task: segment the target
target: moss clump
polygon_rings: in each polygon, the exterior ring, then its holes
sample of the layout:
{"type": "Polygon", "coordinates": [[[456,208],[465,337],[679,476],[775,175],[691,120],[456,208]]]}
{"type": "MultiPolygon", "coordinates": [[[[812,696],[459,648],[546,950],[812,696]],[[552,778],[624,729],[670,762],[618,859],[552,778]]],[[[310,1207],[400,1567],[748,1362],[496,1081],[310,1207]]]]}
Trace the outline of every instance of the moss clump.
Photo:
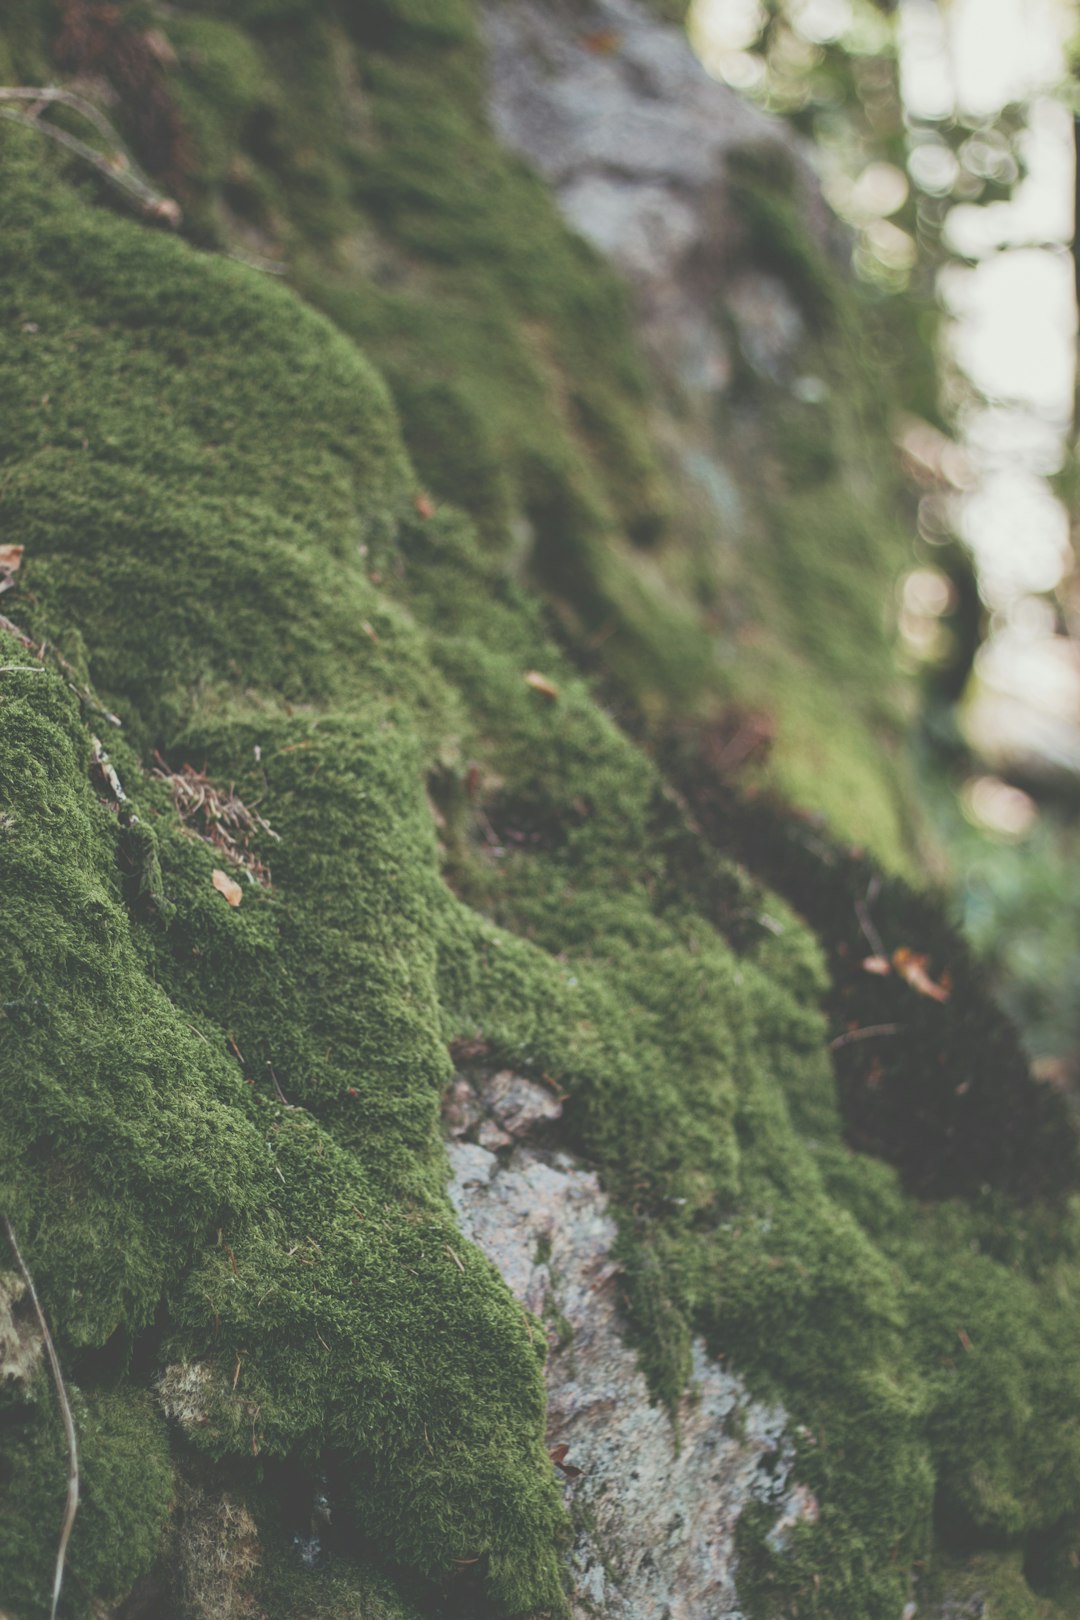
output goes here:
{"type": "MultiPolygon", "coordinates": [[[[734,409],[692,431],[714,476],[731,479],[744,497],[741,516],[717,508],[702,489],[688,501],[685,470],[657,451],[654,422],[677,444],[701,405],[650,383],[636,351],[625,291],[594,253],[566,229],[540,177],[500,148],[489,127],[482,32],[472,0],[432,6],[387,0],[302,7],[261,1],[244,8],[186,4],[159,21],[176,55],[138,83],[114,82],[136,140],[142,107],[168,102],[184,137],[166,178],[181,199],[192,238],[286,267],[295,286],[363,347],[387,377],[421,484],[471,514],[486,545],[531,579],[556,609],[562,634],[605,675],[626,717],[659,733],[691,713],[713,717],[731,701],[768,711],[775,721],[768,779],[903,870],[916,838],[896,803],[912,796],[903,771],[879,744],[900,734],[882,603],[906,558],[907,540],[896,529],[881,375],[864,375],[868,317],[840,267],[810,237],[795,201],[790,163],[775,147],[746,151],[731,163],[747,270],[784,276],[823,342],[808,341],[798,363],[832,385],[828,405],[800,405],[748,372],[734,409]],[[828,638],[806,647],[805,581],[827,605],[828,638]],[[809,491],[804,472],[824,458],[836,464],[827,489],[809,491]]],[[[41,55],[50,38],[47,16],[10,29],[13,46],[41,55]]],[[[136,5],[120,13],[118,39],[141,41],[143,14],[136,5]]],[[[672,21],[681,7],[657,6],[672,21]]]]}
{"type": "MultiPolygon", "coordinates": [[[[466,518],[421,505],[385,389],[345,336],[279,285],[91,207],[24,138],[5,138],[0,303],[10,333],[0,377],[17,402],[0,436],[0,521],[27,545],[16,603],[29,638],[4,635],[0,692],[0,860],[5,884],[2,1197],[24,1244],[78,1400],[146,1426],[147,1442],[103,1442],[118,1482],[105,1493],[131,1536],[86,1517],[83,1587],[67,1590],[72,1614],[150,1570],[170,1491],[155,1401],[170,1416],[169,1459],[210,1493],[233,1492],[262,1530],[267,1590],[295,1613],[346,1612],[378,1588],[373,1565],[425,1607],[455,1602],[472,1614],[560,1611],[563,1513],[543,1439],[542,1370],[522,1314],[487,1263],[453,1229],[436,1118],[453,1039],[482,1040],[500,1061],[553,1076],[565,1091],[568,1138],[600,1166],[619,1215],[628,1311],[656,1394],[676,1398],[696,1331],[802,1424],[798,1469],[821,1511],[780,1547],[757,1518],[743,1525],[745,1603],[754,1612],[886,1620],[903,1607],[913,1564],[931,1553],[935,1497],[941,1539],[1035,1545],[1080,1507],[1080,1464],[1070,1415],[1080,1394],[1075,1239],[1063,1197],[1026,1205],[1024,1173],[1050,1113],[1036,1100],[1022,1145],[997,1157],[982,1150],[996,1111],[1026,1096],[1019,1075],[981,1085],[982,1048],[949,1038],[947,1073],[915,1077],[939,1146],[959,1087],[980,1170],[970,1199],[925,1209],[879,1160],[850,1150],[827,1047],[823,948],[791,910],[720,855],[724,826],[699,827],[545,634],[539,610],[510,579],[509,545],[482,547],[466,518]],[[222,856],[182,826],[153,755],[228,783],[263,818],[252,851],[272,872],[232,909],[212,881],[222,856]],[[296,1565],[278,1504],[288,1472],[333,1480],[334,1562],[321,1574],[296,1565]],[[123,715],[109,748],[127,797],[120,806],[90,756],[103,705],[123,715]],[[971,1350],[944,1345],[959,1304],[971,1350]],[[71,673],[35,655],[42,639],[65,650],[71,673]]],[[[430,129],[396,134],[364,182],[402,241],[464,268],[470,243],[394,156],[454,134],[442,105],[430,129]]],[[[437,44],[476,71],[456,13],[389,7],[365,12],[361,31],[396,97],[437,44]]],[[[47,1511],[15,1523],[3,1557],[39,1613],[52,1527],[47,1511]]],[[[41,1493],[55,1489],[29,1422],[10,1450],[41,1493]]],[[[612,592],[641,585],[616,548],[612,592]]],[[[601,305],[611,288],[566,247],[601,305]]],[[[955,996],[977,1020],[985,1006],[958,976],[955,996]]],[[[835,963],[840,930],[812,914],[835,963]]],[[[847,918],[851,893],[821,879],[847,918]]]]}
{"type": "MultiPolygon", "coordinates": [[[[214,852],[183,835],[163,786],[145,782],[128,744],[112,745],[133,813],[152,835],[167,912],[127,907],[116,814],[95,796],[88,769],[90,739],[66,685],[11,642],[20,668],[4,677],[5,882],[8,932],[4,1205],[27,1240],[36,1277],[66,1351],[107,1346],[121,1365],[155,1322],[166,1403],[210,1455],[317,1454],[328,1446],[350,1459],[350,1511],[384,1556],[436,1579],[462,1559],[483,1558],[491,1593],[511,1612],[560,1601],[554,1554],[561,1512],[542,1440],[541,1374],[520,1313],[478,1254],[456,1266],[434,1118],[448,1064],[433,990],[432,893],[439,890],[434,842],[421,795],[417,747],[384,686],[379,707],[326,708],[364,675],[321,621],[331,612],[359,648],[372,592],[357,548],[385,537],[404,469],[384,395],[338,337],[276,289],[267,289],[258,351],[274,356],[275,374],[244,366],[243,398],[220,376],[219,403],[270,449],[275,436],[256,421],[285,387],[310,336],[297,387],[323,379],[340,397],[315,408],[288,466],[257,453],[246,478],[229,450],[213,475],[215,429],[183,387],[196,350],[162,350],[168,332],[195,333],[200,309],[209,320],[204,365],[222,357],[221,326],[243,321],[248,277],[69,204],[49,210],[45,171],[22,170],[12,142],[4,151],[13,212],[35,197],[36,221],[3,265],[9,312],[32,300],[47,344],[35,359],[65,407],[87,422],[100,399],[99,454],[70,449],[66,426],[5,445],[4,497],[40,558],[25,604],[40,623],[98,600],[83,627],[91,675],[110,687],[143,745],[183,746],[179,718],[216,712],[232,685],[257,716],[286,847],[272,895],[254,891],[234,913],[210,884],[214,852]],[[280,550],[303,621],[290,633],[279,615],[287,595],[264,543],[285,528],[280,550]],[[129,303],[126,319],[143,338],[115,365],[122,286],[146,294],[142,321],[129,303]],[[80,267],[76,286],[48,278],[52,254],[80,267]],[[290,722],[282,709],[286,693],[324,710],[290,722]],[[135,432],[154,402],[172,433],[135,432]],[[253,1087],[230,1054],[229,1037],[256,1066],[253,1087]],[[270,1063],[294,1106],[285,1111],[268,1085],[270,1063]],[[64,373],[77,332],[86,343],[76,374],[64,373]],[[340,579],[352,573],[354,599],[342,602],[340,579]]],[[[379,613],[385,659],[401,614],[379,613]]],[[[400,672],[410,669],[416,638],[404,627],[400,672]]],[[[52,1532],[42,1517],[25,1534],[46,1549],[52,1532]]],[[[411,686],[418,719],[426,708],[414,667],[411,686]]]]}
{"type": "MultiPolygon", "coordinates": [[[[69,1390],[80,1450],[80,1507],[67,1558],[68,1613],[72,1588],[115,1602],[125,1597],[138,1576],[153,1562],[168,1521],[173,1494],[173,1469],[165,1423],[159,1411],[143,1391],[69,1390]]],[[[0,1560],[7,1611],[16,1616],[46,1614],[53,1581],[57,1544],[66,1506],[68,1467],[66,1439],[47,1375],[39,1378],[30,1400],[6,1405],[0,1481],[0,1560]]]]}

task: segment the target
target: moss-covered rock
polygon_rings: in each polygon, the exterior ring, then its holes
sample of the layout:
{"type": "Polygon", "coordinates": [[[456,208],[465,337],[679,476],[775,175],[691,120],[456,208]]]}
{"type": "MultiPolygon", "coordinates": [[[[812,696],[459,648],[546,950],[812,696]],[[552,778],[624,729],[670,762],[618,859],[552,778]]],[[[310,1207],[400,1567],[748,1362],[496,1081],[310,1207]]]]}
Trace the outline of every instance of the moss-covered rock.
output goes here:
{"type": "MultiPolygon", "coordinates": [[[[38,136],[5,128],[0,144],[0,383],[0,527],[26,550],[0,638],[0,865],[3,869],[0,1201],[19,1236],[59,1349],[84,1450],[85,1501],[71,1545],[65,1612],[86,1615],[139,1583],[166,1590],[178,1534],[237,1552],[233,1594],[278,1613],[562,1611],[563,1508],[544,1446],[541,1344],[493,1269],[455,1230],[437,1118],[452,1042],[465,1042],[565,1090],[566,1138],[599,1169],[619,1220],[628,1317],[655,1395],[675,1404],[695,1331],[798,1423],[798,1477],[821,1507],[782,1544],[763,1517],[742,1525],[741,1592],[750,1613],[885,1618],[901,1611],[915,1566],[942,1545],[1060,1546],[1080,1503],[1080,1320],[1069,1126],[1059,1102],[961,1034],[989,1017],[976,981],[957,970],[954,1007],[893,984],[920,1013],[917,1042],[898,1041],[879,1135],[852,1150],[827,1044],[828,978],[855,910],[850,867],[826,845],[811,878],[778,834],[759,863],[809,916],[819,935],[721,851],[748,851],[747,811],[696,820],[547,632],[539,603],[517,583],[506,516],[528,500],[584,617],[598,577],[619,602],[649,602],[614,518],[615,498],[571,434],[555,455],[523,431],[533,400],[560,404],[544,331],[502,412],[477,395],[484,531],[421,493],[386,388],[350,339],[370,316],[384,362],[393,346],[342,264],[340,326],[258,271],[133,223],[83,193],[38,136]],[[888,1145],[902,1075],[938,1038],[949,1065],[916,1078],[927,1153],[955,1166],[967,1131],[979,1147],[979,1176],[912,1191],[912,1164],[888,1145]],[[174,786],[184,767],[247,808],[243,844],[215,818],[193,818],[174,786]],[[295,1549],[296,1502],[317,1480],[331,1515],[327,1563],[309,1570],[295,1549]],[[1066,1144],[1049,1198],[1032,1199],[1031,1161],[1054,1132],[1066,1144]],[[1016,1107],[1023,1127],[1008,1154],[982,1152],[1016,1107]]],[[[626,508],[649,513],[649,444],[632,343],[611,283],[505,157],[447,202],[416,175],[467,127],[481,141],[469,76],[480,70],[467,9],[385,4],[353,17],[387,121],[363,186],[413,254],[476,278],[461,325],[430,301],[429,445],[441,453],[460,340],[480,376],[482,314],[498,323],[511,285],[543,324],[577,310],[595,421],[618,399],[635,476],[626,508]],[[500,185],[538,265],[491,245],[496,294],[474,270],[500,185]],[[429,86],[436,59],[451,75],[427,125],[390,127],[411,72],[429,86]]],[[[210,25],[185,60],[228,128],[245,129],[296,209],[298,145],[281,133],[325,85],[332,34],[314,9],[275,5],[210,25]],[[271,116],[260,58],[307,85],[271,116]]],[[[60,1428],[42,1368],[3,1399],[1,1587],[19,1616],[44,1614],[66,1472],[60,1428]]],[[[959,950],[927,901],[900,898],[893,915],[935,935],[936,972],[959,950]]],[[[409,377],[424,372],[422,300],[398,308],[409,377]]]]}

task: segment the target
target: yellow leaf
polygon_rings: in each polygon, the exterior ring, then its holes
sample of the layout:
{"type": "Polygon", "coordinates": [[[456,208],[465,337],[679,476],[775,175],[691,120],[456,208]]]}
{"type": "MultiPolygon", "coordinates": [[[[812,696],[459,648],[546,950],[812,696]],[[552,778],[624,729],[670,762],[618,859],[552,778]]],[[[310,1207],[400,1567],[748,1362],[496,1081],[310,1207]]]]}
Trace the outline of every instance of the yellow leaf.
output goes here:
{"type": "Polygon", "coordinates": [[[897,973],[914,989],[920,994],[941,1003],[946,1002],[951,994],[948,975],[942,975],[942,983],[935,983],[927,971],[928,957],[914,952],[905,947],[899,947],[893,954],[892,961],[897,973]]]}
{"type": "Polygon", "coordinates": [[[241,903],[244,894],[239,884],[220,869],[214,869],[212,873],[212,882],[215,889],[224,896],[231,907],[238,907],[241,903]]]}

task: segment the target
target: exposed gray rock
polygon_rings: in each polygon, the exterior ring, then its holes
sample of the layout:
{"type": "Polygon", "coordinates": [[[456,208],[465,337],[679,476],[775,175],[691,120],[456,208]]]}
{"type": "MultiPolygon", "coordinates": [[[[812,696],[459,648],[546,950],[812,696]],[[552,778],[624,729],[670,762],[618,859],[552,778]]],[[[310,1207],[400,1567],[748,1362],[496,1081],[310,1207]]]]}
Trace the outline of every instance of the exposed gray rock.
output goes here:
{"type": "Polygon", "coordinates": [[[787,155],[805,221],[823,242],[836,230],[801,142],[791,131],[706,74],[682,31],[663,24],[635,0],[493,0],[484,11],[490,66],[490,111],[502,142],[531,161],[548,180],[569,222],[624,274],[636,292],[644,337],[656,360],[692,392],[721,390],[731,374],[726,337],[715,320],[716,303],[735,274],[742,280],[735,326],[747,360],[774,379],[786,374],[803,330],[792,300],[773,278],[754,298],[747,282],[756,272],[742,261],[743,233],[729,197],[728,164],[734,152],[767,145],[787,155]]]}
{"type": "Polygon", "coordinates": [[[790,1480],[793,1458],[783,1410],[751,1400],[741,1382],[694,1343],[692,1378],[679,1406],[678,1436],[667,1412],[652,1403],[635,1355],[625,1342],[618,1300],[619,1265],[611,1258],[617,1230],[597,1175],[550,1142],[562,1103],[548,1088],[505,1072],[472,1080],[457,1077],[446,1098],[453,1201],[464,1232],[490,1257],[519,1301],[547,1326],[548,1443],[568,1468],[582,1471],[564,1485],[576,1532],[571,1558],[575,1617],[602,1615],[609,1620],[738,1620],[733,1533],[741,1511],[752,1499],[774,1502],[779,1513],[774,1533],[780,1546],[796,1521],[817,1519],[817,1504],[810,1492],[790,1480]],[[485,1126],[495,1123],[509,1141],[498,1153],[485,1146],[485,1126]]]}
{"type": "Polygon", "coordinates": [[[0,1390],[12,1385],[20,1398],[25,1397],[42,1359],[45,1344],[23,1280],[16,1273],[1,1271],[0,1276],[0,1390]]]}

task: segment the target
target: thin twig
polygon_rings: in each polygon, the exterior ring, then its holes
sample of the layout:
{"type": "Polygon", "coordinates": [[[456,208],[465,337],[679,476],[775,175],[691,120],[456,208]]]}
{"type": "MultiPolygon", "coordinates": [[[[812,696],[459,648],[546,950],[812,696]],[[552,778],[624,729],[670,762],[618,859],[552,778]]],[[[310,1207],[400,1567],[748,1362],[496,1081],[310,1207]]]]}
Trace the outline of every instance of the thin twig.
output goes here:
{"type": "Polygon", "coordinates": [[[862,931],[875,955],[887,959],[888,955],[881,937],[873,922],[869,909],[876,899],[881,887],[880,876],[875,875],[871,880],[864,900],[855,900],[854,907],[862,931]]]}
{"type": "Polygon", "coordinates": [[[267,1066],[271,1075],[276,1094],[281,1104],[287,1108],[292,1108],[280,1085],[272,1064],[268,1059],[267,1066]]]}
{"type": "Polygon", "coordinates": [[[0,673],[13,673],[17,672],[34,673],[44,673],[44,667],[40,665],[10,664],[8,665],[0,665],[0,673]]]}
{"type": "Polygon", "coordinates": [[[833,1039],[829,1044],[829,1050],[836,1050],[850,1043],[874,1037],[901,1033],[905,1027],[901,1024],[883,1024],[872,1026],[868,1026],[847,1032],[833,1039]]]}
{"type": "Polygon", "coordinates": [[[225,256],[259,272],[280,276],[286,275],[288,271],[288,266],[284,261],[272,259],[268,257],[238,250],[232,250],[225,256]]]}
{"type": "Polygon", "coordinates": [[[50,1363],[67,1439],[69,1466],[67,1501],[58,1547],[50,1614],[50,1620],[55,1620],[61,1591],[67,1548],[79,1504],[79,1474],[77,1440],[74,1422],[63,1379],[58,1356],[33,1281],[21,1253],[9,1218],[4,1213],[0,1218],[15,1261],[26,1287],[36,1315],[50,1363]]]}
{"type": "Polygon", "coordinates": [[[10,105],[0,105],[0,117],[49,137],[95,168],[107,181],[137,203],[144,214],[164,221],[175,227],[182,216],[176,202],[157,191],[134,166],[117,134],[101,114],[78,96],[48,87],[0,87],[0,103],[23,100],[36,104],[59,102],[79,112],[115,148],[112,154],[100,152],[67,131],[31,113],[25,113],[10,105]]]}
{"type": "Polygon", "coordinates": [[[103,113],[90,101],[74,92],[60,87],[0,86],[0,102],[23,101],[32,103],[32,111],[24,116],[38,120],[40,109],[49,104],[63,104],[77,112],[91,124],[105,140],[111,143],[117,143],[117,134],[103,113]]]}

